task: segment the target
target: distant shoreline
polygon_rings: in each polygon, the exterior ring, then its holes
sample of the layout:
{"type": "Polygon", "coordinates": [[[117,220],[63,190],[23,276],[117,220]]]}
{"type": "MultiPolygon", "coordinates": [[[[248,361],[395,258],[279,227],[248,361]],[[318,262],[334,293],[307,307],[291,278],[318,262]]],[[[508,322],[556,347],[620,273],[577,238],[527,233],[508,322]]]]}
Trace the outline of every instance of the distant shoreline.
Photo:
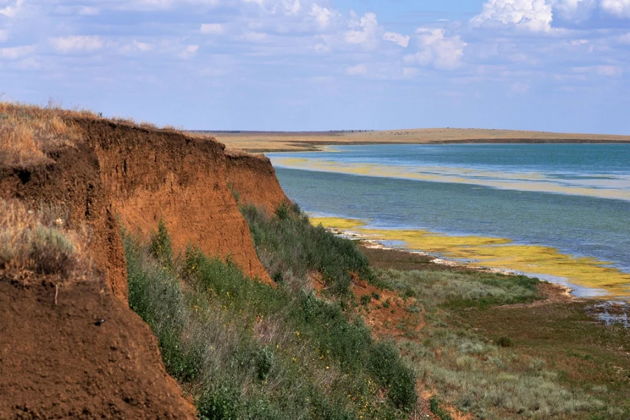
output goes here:
{"type": "Polygon", "coordinates": [[[189,133],[198,136],[213,136],[229,148],[254,153],[305,151],[321,151],[323,146],[334,145],[402,144],[460,144],[464,143],[477,144],[488,143],[492,144],[503,143],[630,143],[630,135],[583,134],[575,133],[562,133],[510,130],[465,129],[445,128],[432,128],[430,129],[416,129],[373,131],[363,131],[357,130],[347,131],[297,132],[232,131],[190,131],[189,133]]]}

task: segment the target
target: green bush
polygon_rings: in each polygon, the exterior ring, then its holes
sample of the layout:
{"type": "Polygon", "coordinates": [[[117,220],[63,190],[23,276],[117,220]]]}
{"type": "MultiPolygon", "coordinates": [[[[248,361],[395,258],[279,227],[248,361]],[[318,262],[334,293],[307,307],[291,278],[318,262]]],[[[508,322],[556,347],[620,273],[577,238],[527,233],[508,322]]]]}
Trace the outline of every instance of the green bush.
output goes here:
{"type": "Polygon", "coordinates": [[[352,272],[371,282],[375,279],[369,267],[368,261],[352,241],[337,237],[320,226],[315,227],[310,224],[308,219],[297,207],[284,204],[277,209],[274,217],[269,218],[261,211],[252,206],[243,207],[242,211],[248,222],[260,259],[276,280],[280,280],[283,273],[291,272],[295,275],[303,277],[310,271],[316,271],[321,273],[326,284],[332,293],[340,295],[347,294],[352,272]]]}
{"type": "Polygon", "coordinates": [[[238,391],[229,387],[224,386],[220,386],[215,389],[206,390],[197,401],[197,406],[200,418],[204,420],[236,420],[240,419],[239,415],[240,407],[240,397],[238,391]]]}
{"type": "Polygon", "coordinates": [[[369,358],[369,368],[377,378],[381,384],[389,388],[389,397],[398,408],[405,409],[410,409],[415,404],[417,397],[415,393],[415,378],[412,370],[405,366],[399,356],[397,351],[394,346],[389,343],[382,342],[372,346],[369,358]]]}
{"type": "Polygon", "coordinates": [[[173,263],[173,256],[171,242],[167,229],[163,221],[160,221],[158,225],[158,231],[152,236],[150,247],[151,254],[166,267],[171,267],[173,263]]]}

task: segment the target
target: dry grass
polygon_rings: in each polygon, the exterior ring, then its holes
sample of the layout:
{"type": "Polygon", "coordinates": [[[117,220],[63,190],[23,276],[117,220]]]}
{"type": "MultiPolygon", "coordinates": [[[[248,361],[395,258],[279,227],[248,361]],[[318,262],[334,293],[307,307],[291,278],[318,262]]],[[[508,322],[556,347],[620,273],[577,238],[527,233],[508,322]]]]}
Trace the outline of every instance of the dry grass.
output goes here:
{"type": "Polygon", "coordinates": [[[397,144],[419,144],[461,142],[466,143],[501,142],[514,142],[518,143],[541,142],[630,142],[630,136],[598,134],[560,133],[529,131],[480,129],[435,128],[415,129],[372,131],[286,132],[195,132],[199,135],[211,135],[231,149],[242,150],[252,152],[297,151],[319,150],[325,145],[378,144],[388,143],[397,144]]]}
{"type": "Polygon", "coordinates": [[[68,117],[87,117],[98,118],[95,114],[85,111],[68,111],[55,108],[44,108],[6,103],[0,103],[0,165],[14,167],[22,167],[49,162],[47,153],[64,146],[74,146],[81,138],[81,129],[68,117]]]}
{"type": "Polygon", "coordinates": [[[48,275],[58,275],[65,279],[74,274],[78,276],[90,272],[91,264],[85,248],[87,234],[66,228],[66,218],[63,211],[51,208],[29,209],[25,204],[16,200],[10,201],[0,200],[0,272],[13,278],[29,278],[28,273],[34,273],[48,275]]]}
{"type": "Polygon", "coordinates": [[[152,131],[161,131],[184,134],[181,130],[171,126],[160,128],[150,122],[139,122],[130,118],[116,117],[107,119],[100,114],[85,110],[67,110],[52,106],[42,107],[12,103],[0,102],[0,166],[11,167],[24,167],[51,162],[49,152],[64,147],[73,147],[80,142],[83,137],[83,131],[76,120],[81,119],[108,120],[117,124],[137,127],[152,131]]]}

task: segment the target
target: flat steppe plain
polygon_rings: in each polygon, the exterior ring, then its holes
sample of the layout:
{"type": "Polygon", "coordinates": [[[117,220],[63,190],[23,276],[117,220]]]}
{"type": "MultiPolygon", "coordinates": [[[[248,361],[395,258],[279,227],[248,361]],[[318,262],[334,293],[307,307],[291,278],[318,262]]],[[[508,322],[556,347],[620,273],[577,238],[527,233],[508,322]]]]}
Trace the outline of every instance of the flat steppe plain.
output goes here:
{"type": "Polygon", "coordinates": [[[320,150],[325,145],[376,144],[390,143],[395,144],[464,143],[582,143],[613,142],[630,143],[630,135],[614,135],[567,133],[488,129],[434,128],[374,131],[329,131],[307,132],[275,132],[253,131],[190,131],[198,135],[210,135],[215,137],[229,148],[251,152],[298,151],[320,150]]]}

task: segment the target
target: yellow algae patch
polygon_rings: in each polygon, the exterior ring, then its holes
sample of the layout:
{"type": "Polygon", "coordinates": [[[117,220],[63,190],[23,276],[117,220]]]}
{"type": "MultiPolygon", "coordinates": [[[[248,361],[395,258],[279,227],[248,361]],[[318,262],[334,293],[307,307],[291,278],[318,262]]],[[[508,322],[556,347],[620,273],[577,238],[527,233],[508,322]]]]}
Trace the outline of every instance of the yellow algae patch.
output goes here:
{"type": "Polygon", "coordinates": [[[455,236],[439,234],[423,230],[402,230],[365,228],[366,223],[360,220],[352,219],[319,217],[311,219],[314,224],[321,224],[325,227],[343,230],[350,230],[365,237],[380,241],[401,241],[404,248],[438,254],[449,258],[469,260],[471,266],[500,268],[538,275],[544,275],[562,278],[577,286],[605,290],[608,294],[607,298],[614,297],[630,299],[630,275],[614,268],[608,267],[608,263],[594,258],[566,255],[551,247],[532,245],[523,245],[515,244],[508,239],[477,236],[455,236]]]}
{"type": "Polygon", "coordinates": [[[352,219],[329,217],[310,217],[309,219],[312,225],[317,226],[321,224],[324,228],[341,229],[352,229],[360,227],[365,225],[365,222],[358,219],[352,219]]]}

